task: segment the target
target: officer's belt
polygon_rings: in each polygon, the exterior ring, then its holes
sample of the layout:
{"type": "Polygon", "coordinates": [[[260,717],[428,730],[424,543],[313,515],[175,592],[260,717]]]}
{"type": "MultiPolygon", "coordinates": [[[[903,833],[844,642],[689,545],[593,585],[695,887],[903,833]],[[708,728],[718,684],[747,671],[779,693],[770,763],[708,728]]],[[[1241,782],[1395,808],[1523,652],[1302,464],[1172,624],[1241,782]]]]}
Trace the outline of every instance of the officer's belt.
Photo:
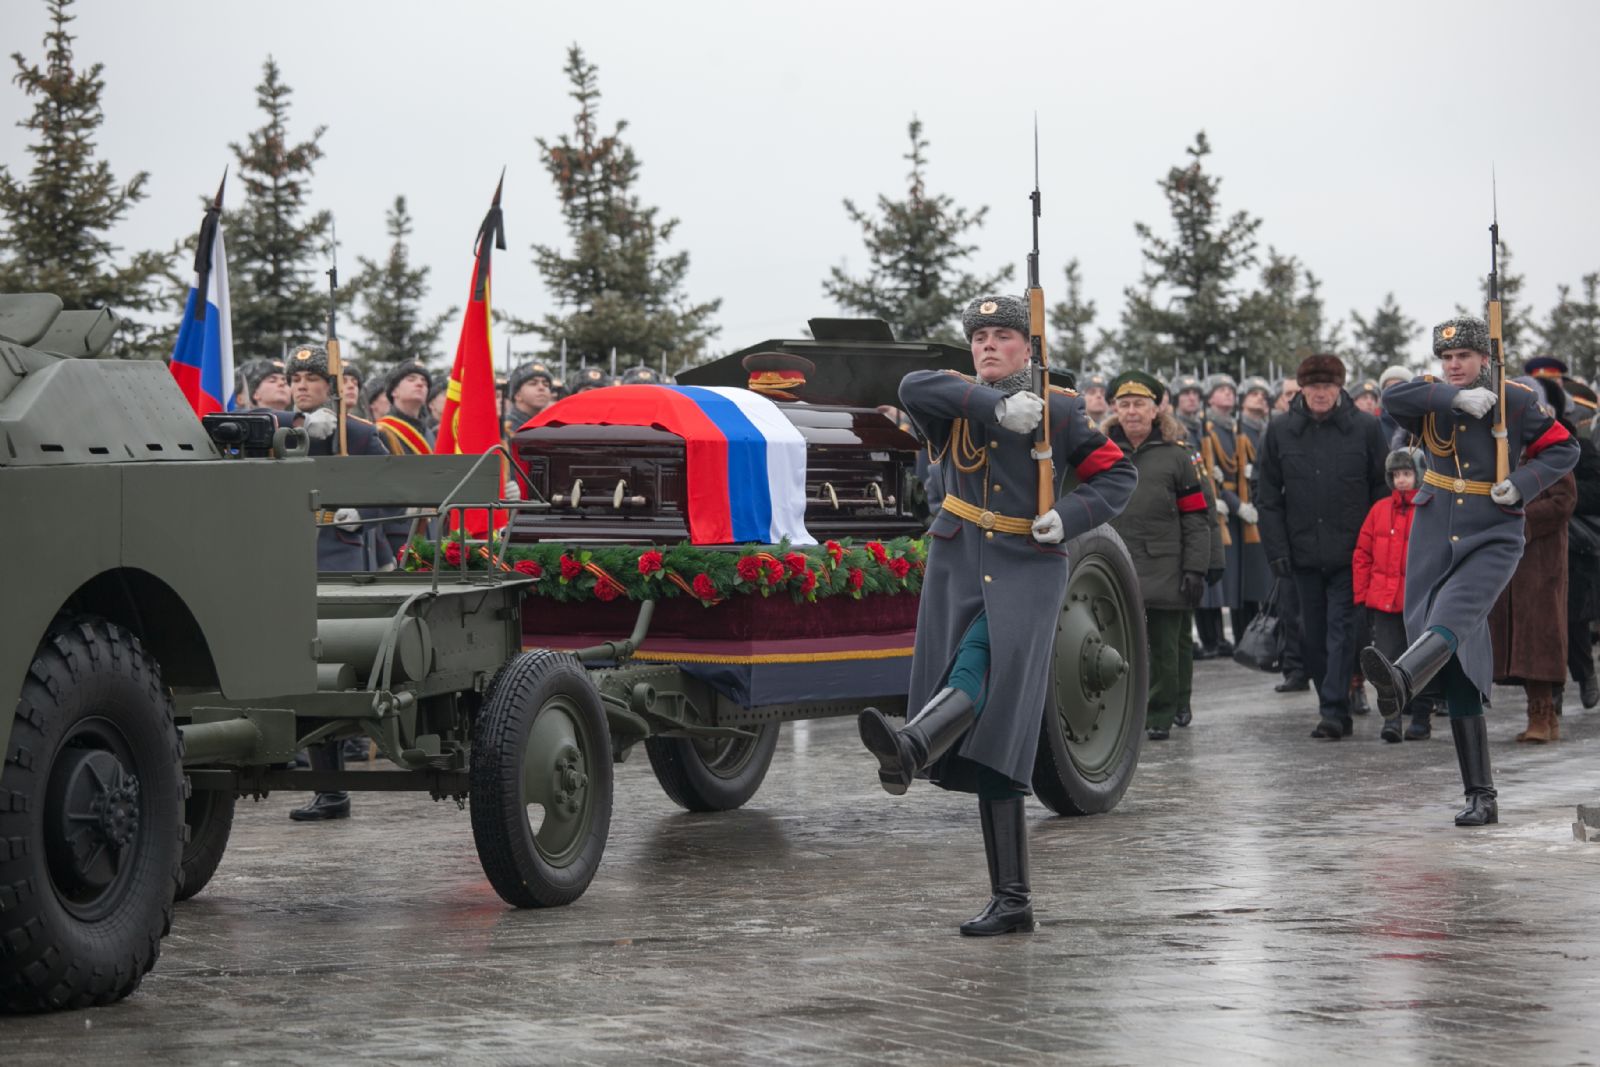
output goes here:
{"type": "Polygon", "coordinates": [[[319,525],[330,525],[334,523],[336,515],[336,511],[323,509],[316,512],[316,517],[315,522],[319,525]]]}
{"type": "Polygon", "coordinates": [[[1490,495],[1493,488],[1493,483],[1450,478],[1431,469],[1425,471],[1423,479],[1425,484],[1457,494],[1490,495]]]}
{"type": "Polygon", "coordinates": [[[1031,535],[1033,520],[1022,518],[1004,516],[992,511],[981,509],[949,493],[942,498],[942,509],[985,530],[993,530],[1016,535],[1031,535]]]}

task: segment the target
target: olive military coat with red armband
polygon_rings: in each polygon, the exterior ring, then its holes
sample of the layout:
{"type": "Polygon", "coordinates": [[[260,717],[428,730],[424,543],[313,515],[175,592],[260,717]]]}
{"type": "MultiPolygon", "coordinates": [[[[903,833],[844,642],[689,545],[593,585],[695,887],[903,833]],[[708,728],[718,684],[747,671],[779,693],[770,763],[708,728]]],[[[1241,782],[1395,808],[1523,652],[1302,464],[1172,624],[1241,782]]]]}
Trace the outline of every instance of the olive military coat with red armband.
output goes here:
{"type": "Polygon", "coordinates": [[[1078,485],[1053,504],[1066,533],[1062,544],[1040,544],[1028,533],[1007,533],[955,516],[949,497],[1007,518],[1030,522],[1036,517],[1038,466],[1031,453],[1034,435],[1014,433],[999,426],[995,409],[1006,394],[966,376],[944,371],[918,371],[906,376],[900,387],[901,406],[919,430],[948,499],[932,523],[908,696],[908,713],[913,714],[943,687],[965,632],[981,612],[987,615],[991,654],[983,714],[964,739],[931,768],[927,777],[944,788],[975,792],[979,768],[987,767],[1009,778],[1015,787],[1029,792],[1043,712],[1048,700],[1048,679],[1056,620],[1069,577],[1065,542],[1119,515],[1137,483],[1136,470],[1120,449],[1091,425],[1078,396],[1053,390],[1049,400],[1053,457],[1056,473],[1075,472],[1078,485]]]}
{"type": "Polygon", "coordinates": [[[1432,376],[1393,385],[1384,395],[1385,412],[1407,432],[1421,436],[1428,470],[1450,485],[1431,484],[1424,478],[1414,499],[1415,512],[1407,557],[1405,616],[1408,639],[1414,641],[1432,626],[1444,627],[1457,637],[1459,663],[1485,699],[1489,694],[1494,664],[1488,613],[1517,568],[1524,549],[1524,505],[1571,470],[1578,458],[1578,445],[1534,390],[1516,381],[1506,382],[1505,395],[1511,481],[1521,493],[1522,504],[1507,508],[1467,486],[1492,484],[1496,475],[1495,407],[1479,419],[1452,407],[1460,389],[1432,376]]]}
{"type": "Polygon", "coordinates": [[[1202,488],[1202,476],[1192,457],[1185,431],[1173,416],[1162,413],[1150,435],[1137,447],[1131,445],[1115,413],[1103,425],[1104,433],[1128,455],[1138,471],[1138,483],[1127,506],[1111,524],[1124,541],[1134,565],[1144,607],[1162,610],[1188,610],[1191,606],[1183,598],[1180,582],[1185,571],[1203,575],[1212,567],[1212,543],[1215,537],[1215,513],[1202,488]]]}

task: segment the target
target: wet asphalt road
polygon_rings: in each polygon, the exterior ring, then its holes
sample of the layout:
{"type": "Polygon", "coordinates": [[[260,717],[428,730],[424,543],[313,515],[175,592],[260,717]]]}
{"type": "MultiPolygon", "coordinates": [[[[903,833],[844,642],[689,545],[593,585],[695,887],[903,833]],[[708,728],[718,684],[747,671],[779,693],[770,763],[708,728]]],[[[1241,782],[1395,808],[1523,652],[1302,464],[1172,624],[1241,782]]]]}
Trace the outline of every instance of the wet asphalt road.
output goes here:
{"type": "Polygon", "coordinates": [[[846,719],[786,727],[765,786],[741,812],[685,815],[658,788],[641,749],[620,768],[606,862],[585,897],[568,908],[523,913],[505,908],[481,876],[465,812],[412,795],[357,795],[355,819],[321,826],[289,823],[297,795],[241,804],[230,850],[211,886],[180,908],[157,968],[125,1003],[95,1011],[0,1021],[3,1063],[629,1063],[1286,1063],[1600,1063],[1600,846],[1572,839],[1573,806],[1600,801],[1600,712],[1567,711],[1562,744],[1534,749],[1512,744],[1522,704],[1506,690],[1489,718],[1503,823],[1472,832],[1450,824],[1460,790],[1446,725],[1429,742],[1384,745],[1370,716],[1342,743],[1311,741],[1312,700],[1272,694],[1269,678],[1226,664],[1198,664],[1195,726],[1146,749],[1133,787],[1112,815],[1061,820],[1030,803],[1037,934],[989,940],[960,939],[954,930],[987,896],[975,801],[920,785],[898,800],[882,793],[846,719]]]}

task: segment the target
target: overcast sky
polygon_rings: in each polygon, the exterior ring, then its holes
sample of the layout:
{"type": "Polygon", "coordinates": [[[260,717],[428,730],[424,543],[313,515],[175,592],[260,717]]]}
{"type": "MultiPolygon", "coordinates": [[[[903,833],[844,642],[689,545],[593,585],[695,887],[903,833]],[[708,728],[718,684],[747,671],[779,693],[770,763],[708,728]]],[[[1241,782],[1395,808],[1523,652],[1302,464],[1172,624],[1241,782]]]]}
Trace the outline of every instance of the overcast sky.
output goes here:
{"type": "MultiPolygon", "coordinates": [[[[431,267],[435,307],[464,303],[474,234],[503,164],[508,251],[495,259],[495,303],[524,317],[550,310],[528,245],[565,241],[552,187],[537,159],[534,136],[559,137],[575,112],[561,70],[567,45],[577,41],[600,69],[602,122],[623,118],[642,165],[640,197],[681,220],[674,246],[691,251],[688,296],[723,299],[717,351],[795,334],[808,317],[834,312],[819,285],[830,266],[865,267],[861,240],[839,202],[904,192],[906,122],[917,113],[930,141],[929,189],[990,210],[973,270],[1016,264],[1019,287],[1028,243],[1032,113],[1039,112],[1046,296],[1059,298],[1065,261],[1077,256],[1102,325],[1111,328],[1142,263],[1132,224],[1170,225],[1157,181],[1203,127],[1212,141],[1224,208],[1261,216],[1260,244],[1297,256],[1322,278],[1330,316],[1371,311],[1391,289],[1409,315],[1428,325],[1474,297],[1487,264],[1491,160],[1498,170],[1501,229],[1541,316],[1560,284],[1600,268],[1598,3],[1575,0],[1540,2],[1109,3],[647,2],[534,3],[173,0],[79,0],[77,60],[104,63],[107,86],[99,149],[121,178],[148,169],[150,194],[116,235],[125,248],[162,247],[198,227],[197,195],[212,190],[237,141],[262,122],[252,93],[270,52],[293,90],[291,130],[298,140],[326,124],[311,200],[336,213],[345,271],[359,254],[382,255],[384,210],[401,193],[415,216],[414,259],[431,267]]],[[[0,0],[5,46],[36,60],[47,21],[42,2],[0,0]]],[[[25,97],[11,84],[0,89],[0,163],[26,173],[25,97]]]]}

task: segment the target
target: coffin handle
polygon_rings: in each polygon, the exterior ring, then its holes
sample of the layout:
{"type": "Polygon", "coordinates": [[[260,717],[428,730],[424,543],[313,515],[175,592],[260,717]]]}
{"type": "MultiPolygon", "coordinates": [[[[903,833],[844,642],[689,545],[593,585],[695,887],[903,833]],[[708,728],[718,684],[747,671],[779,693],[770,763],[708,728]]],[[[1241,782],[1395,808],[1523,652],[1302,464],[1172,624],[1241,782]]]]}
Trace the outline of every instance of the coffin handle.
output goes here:
{"type": "Polygon", "coordinates": [[[613,506],[614,510],[621,510],[623,504],[625,488],[626,490],[626,479],[619,479],[614,490],[613,497],[613,506]]]}
{"type": "Polygon", "coordinates": [[[839,510],[839,502],[838,497],[831,483],[824,483],[822,488],[827,495],[831,502],[832,506],[835,510],[839,510]]]}
{"type": "Polygon", "coordinates": [[[575,509],[579,507],[583,482],[581,478],[575,480],[572,488],[571,495],[570,506],[575,509]]]}
{"type": "Polygon", "coordinates": [[[875,496],[880,509],[887,507],[884,496],[881,490],[881,487],[876,481],[870,485],[875,496]]]}

